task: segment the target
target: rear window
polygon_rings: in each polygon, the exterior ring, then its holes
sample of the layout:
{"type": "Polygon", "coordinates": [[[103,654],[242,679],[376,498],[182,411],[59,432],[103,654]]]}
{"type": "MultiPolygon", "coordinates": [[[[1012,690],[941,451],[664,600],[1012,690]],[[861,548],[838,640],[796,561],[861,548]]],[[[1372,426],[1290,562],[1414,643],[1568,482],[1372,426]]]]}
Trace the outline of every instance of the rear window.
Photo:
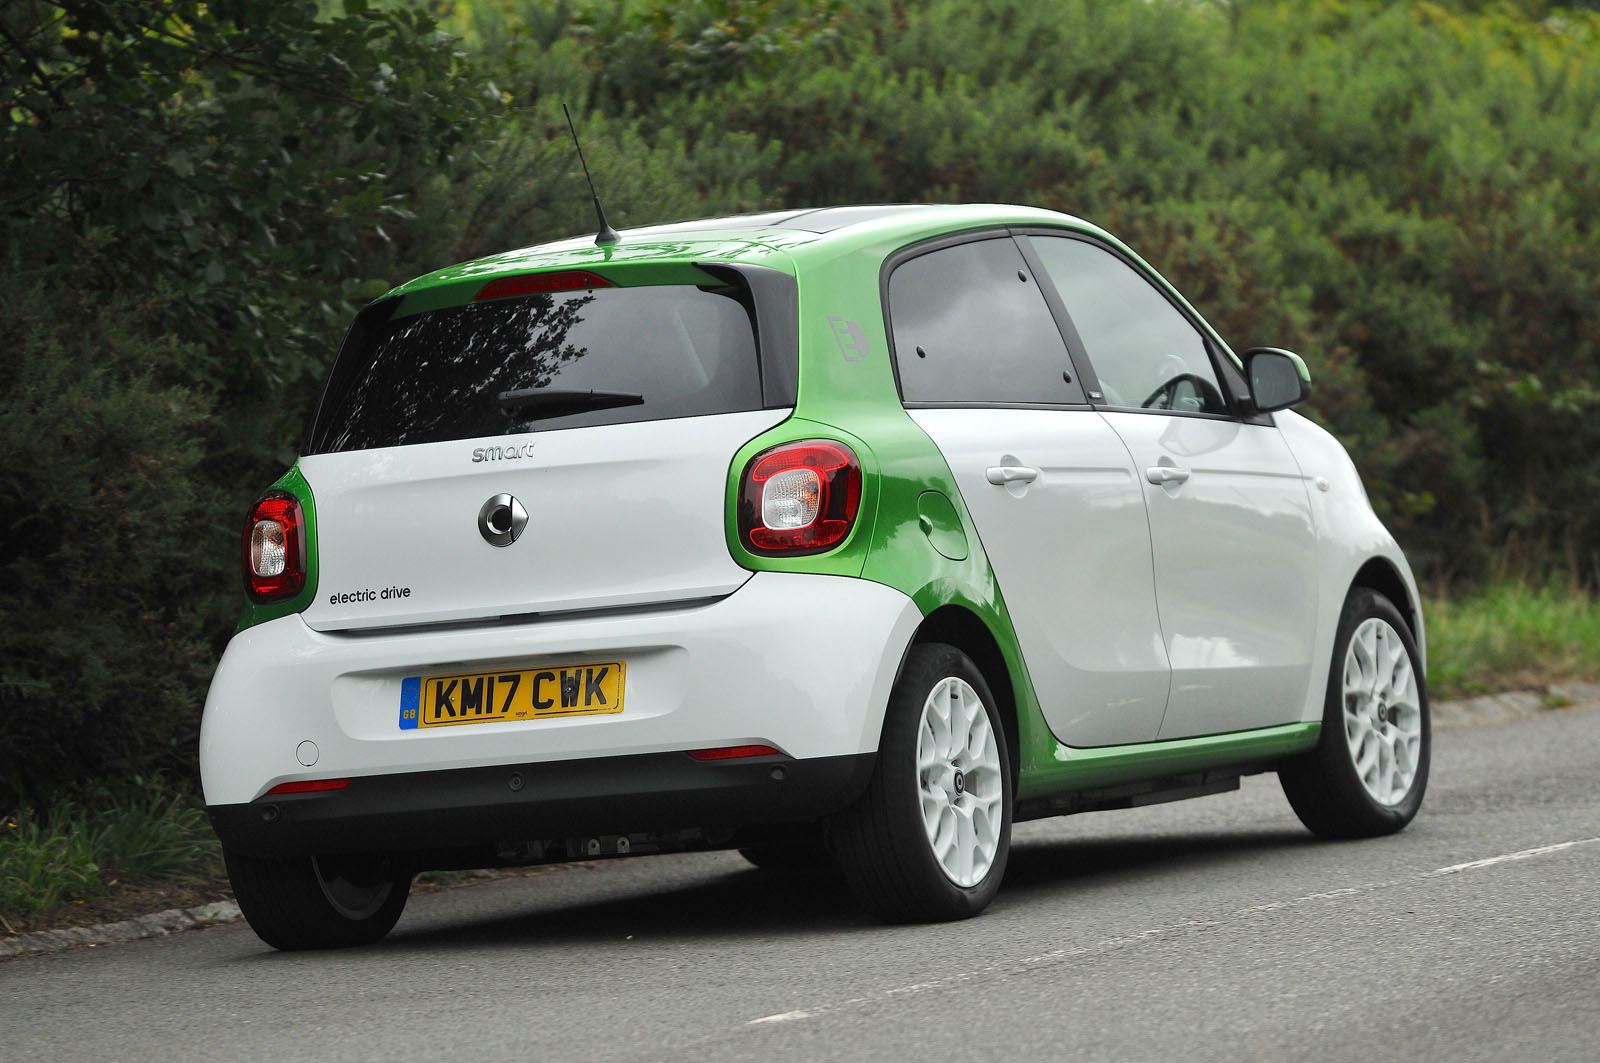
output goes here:
{"type": "Polygon", "coordinates": [[[685,285],[543,293],[445,308],[385,319],[395,306],[368,308],[348,335],[331,376],[309,438],[308,452],[346,451],[544,430],[707,415],[763,408],[761,370],[753,324],[745,305],[726,293],[685,285]]]}

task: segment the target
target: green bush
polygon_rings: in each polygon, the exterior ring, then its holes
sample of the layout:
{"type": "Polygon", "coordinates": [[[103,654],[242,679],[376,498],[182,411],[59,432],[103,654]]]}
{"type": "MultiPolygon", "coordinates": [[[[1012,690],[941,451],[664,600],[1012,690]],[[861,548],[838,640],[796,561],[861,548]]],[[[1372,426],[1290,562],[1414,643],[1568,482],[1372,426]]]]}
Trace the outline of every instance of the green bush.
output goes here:
{"type": "Polygon", "coordinates": [[[0,631],[0,715],[5,719],[5,741],[0,744],[0,808],[46,782],[123,776],[156,767],[182,770],[192,759],[203,692],[233,611],[234,508],[204,476],[205,454],[200,443],[212,413],[204,399],[187,389],[158,382],[164,368],[195,354],[191,345],[151,332],[150,307],[119,298],[101,300],[63,274],[55,287],[0,288],[0,450],[8,456],[0,476],[0,505],[11,517],[0,528],[0,631]]]}
{"type": "Polygon", "coordinates": [[[4,110],[0,319],[0,493],[9,517],[0,537],[0,606],[12,620],[0,636],[0,807],[62,782],[84,782],[167,768],[192,773],[200,707],[211,671],[238,608],[236,527],[250,499],[292,460],[306,410],[352,310],[422,262],[437,263],[446,214],[417,201],[477,164],[466,144],[478,122],[500,105],[427,15],[405,7],[374,11],[355,0],[323,18],[314,3],[243,0],[151,4],[135,0],[23,0],[0,11],[0,103],[4,110]]]}

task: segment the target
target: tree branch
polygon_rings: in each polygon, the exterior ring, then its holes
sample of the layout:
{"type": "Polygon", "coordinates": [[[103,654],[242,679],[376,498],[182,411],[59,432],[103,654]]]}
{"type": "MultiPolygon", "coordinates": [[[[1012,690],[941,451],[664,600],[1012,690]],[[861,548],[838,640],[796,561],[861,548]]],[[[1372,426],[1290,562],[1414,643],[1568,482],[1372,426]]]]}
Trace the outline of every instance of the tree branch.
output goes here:
{"type": "MultiPolygon", "coordinates": [[[[2,19],[0,21],[0,33],[32,71],[34,77],[42,86],[58,107],[65,109],[67,105],[65,98],[34,57],[27,51],[22,42],[12,32],[2,19]]],[[[40,116],[43,121],[48,122],[48,116],[40,116]]]]}

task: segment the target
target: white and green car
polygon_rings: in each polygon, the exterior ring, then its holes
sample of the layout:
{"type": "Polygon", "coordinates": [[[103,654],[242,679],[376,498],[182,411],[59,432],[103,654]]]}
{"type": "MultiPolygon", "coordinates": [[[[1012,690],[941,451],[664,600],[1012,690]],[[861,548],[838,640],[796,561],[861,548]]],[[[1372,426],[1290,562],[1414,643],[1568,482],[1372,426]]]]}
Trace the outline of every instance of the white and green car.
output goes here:
{"type": "Polygon", "coordinates": [[[997,894],[1015,820],[1219,793],[1250,773],[1276,770],[1299,818],[1323,836],[1376,835],[1404,827],[1426,788],[1430,741],[1418,596],[1405,558],[1373,512],[1341,444],[1289,408],[1310,393],[1304,363],[1276,348],[1234,353],[1172,287],[1107,232],[1065,215],[1018,206],[877,206],[781,212],[626,231],[616,243],[574,238],[450,267],[398,287],[359,314],[333,366],[298,462],[250,511],[242,542],[249,605],[211,685],[200,743],[205,794],[241,908],[264,941],[287,949],[372,943],[395,925],[415,872],[729,846],[759,864],[809,868],[834,859],[861,903],[886,920],[933,920],[975,915],[997,894]]]}

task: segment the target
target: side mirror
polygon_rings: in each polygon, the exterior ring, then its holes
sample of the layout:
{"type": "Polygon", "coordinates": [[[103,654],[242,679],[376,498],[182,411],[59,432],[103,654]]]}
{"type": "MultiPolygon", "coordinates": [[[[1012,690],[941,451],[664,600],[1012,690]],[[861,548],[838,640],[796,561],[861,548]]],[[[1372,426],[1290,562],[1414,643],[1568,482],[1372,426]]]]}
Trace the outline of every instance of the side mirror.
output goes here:
{"type": "Polygon", "coordinates": [[[1287,408],[1303,401],[1311,395],[1311,385],[1309,372],[1304,362],[1297,354],[1283,349],[1262,347],[1249,349],[1243,356],[1244,370],[1248,383],[1252,402],[1258,412],[1266,413],[1287,408]]]}

